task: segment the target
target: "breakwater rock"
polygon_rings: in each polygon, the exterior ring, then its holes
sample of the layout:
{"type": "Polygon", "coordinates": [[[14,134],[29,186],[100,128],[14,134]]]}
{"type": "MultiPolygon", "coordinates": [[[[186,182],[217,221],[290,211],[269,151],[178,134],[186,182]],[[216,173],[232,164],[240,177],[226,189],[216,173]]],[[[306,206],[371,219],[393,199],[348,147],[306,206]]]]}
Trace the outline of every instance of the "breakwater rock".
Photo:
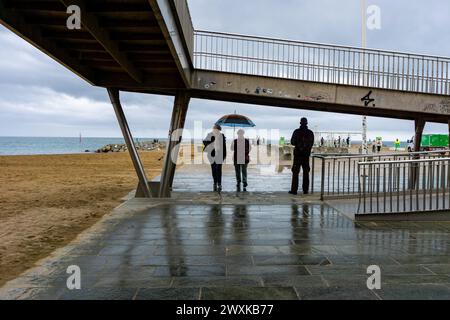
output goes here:
{"type": "MultiPolygon", "coordinates": [[[[137,151],[147,151],[160,150],[165,148],[165,143],[158,140],[155,140],[151,141],[143,141],[137,142],[135,143],[137,151]]],[[[96,153],[107,153],[126,152],[128,147],[124,144],[107,144],[101,148],[96,151],[96,153]]]]}

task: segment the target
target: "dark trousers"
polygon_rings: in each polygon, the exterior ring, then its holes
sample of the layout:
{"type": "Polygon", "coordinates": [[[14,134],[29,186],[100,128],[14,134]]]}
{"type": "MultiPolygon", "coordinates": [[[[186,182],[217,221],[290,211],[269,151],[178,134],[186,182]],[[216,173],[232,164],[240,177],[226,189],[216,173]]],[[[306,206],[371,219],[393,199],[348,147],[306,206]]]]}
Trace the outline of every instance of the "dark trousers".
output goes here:
{"type": "Polygon", "coordinates": [[[303,193],[306,194],[309,192],[309,188],[310,180],[309,182],[310,165],[310,161],[309,157],[300,157],[296,156],[298,157],[294,157],[294,163],[292,169],[292,174],[293,172],[291,191],[297,193],[299,188],[299,178],[300,170],[304,171],[303,172],[303,184],[302,182],[303,193]]]}
{"type": "Polygon", "coordinates": [[[218,164],[214,163],[215,164],[211,164],[212,174],[214,182],[214,184],[218,185],[222,185],[222,164],[218,164]]]}
{"type": "Polygon", "coordinates": [[[245,185],[243,186],[247,186],[247,169],[248,165],[246,164],[235,164],[235,169],[237,184],[239,185],[241,182],[245,185]]]}

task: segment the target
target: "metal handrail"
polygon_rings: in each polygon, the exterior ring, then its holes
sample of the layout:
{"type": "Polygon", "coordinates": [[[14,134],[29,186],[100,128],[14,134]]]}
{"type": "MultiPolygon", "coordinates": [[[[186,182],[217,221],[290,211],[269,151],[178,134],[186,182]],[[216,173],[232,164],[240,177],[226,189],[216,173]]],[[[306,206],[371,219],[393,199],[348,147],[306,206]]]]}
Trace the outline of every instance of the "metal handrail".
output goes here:
{"type": "Polygon", "coordinates": [[[353,47],[259,37],[195,30],[194,66],[198,69],[307,81],[385,89],[446,95],[450,95],[450,58],[382,50],[370,49],[364,49],[353,47]]]}
{"type": "Polygon", "coordinates": [[[440,158],[436,159],[431,158],[427,159],[419,159],[409,160],[389,161],[381,161],[365,162],[361,162],[357,163],[361,166],[372,165],[393,164],[398,164],[417,163],[426,163],[435,162],[446,161],[450,161],[450,158],[440,158]]]}
{"type": "Polygon", "coordinates": [[[402,153],[373,154],[365,155],[344,155],[314,154],[312,156],[311,185],[311,193],[315,193],[318,187],[320,191],[320,195],[322,200],[326,197],[332,198],[353,197],[357,196],[360,192],[359,185],[360,173],[359,171],[361,166],[375,164],[389,163],[393,162],[421,160],[425,162],[438,158],[439,159],[450,157],[450,149],[444,149],[437,151],[402,153]],[[320,161],[320,172],[317,174],[316,162],[320,161]]]}
{"type": "Polygon", "coordinates": [[[450,210],[450,156],[441,158],[417,159],[393,161],[384,161],[364,162],[358,163],[358,177],[359,191],[358,214],[367,214],[406,213],[437,211],[446,211],[450,210]]]}
{"type": "Polygon", "coordinates": [[[433,151],[408,152],[387,153],[379,154],[357,155],[353,155],[331,154],[313,154],[314,157],[321,158],[331,158],[329,157],[336,158],[358,158],[379,157],[388,157],[409,156],[432,155],[437,154],[437,155],[450,152],[450,149],[441,149],[443,150],[433,151]]]}
{"type": "Polygon", "coordinates": [[[381,53],[385,53],[403,55],[415,56],[428,58],[435,59],[450,59],[450,57],[431,55],[412,53],[414,52],[405,52],[389,50],[385,50],[373,48],[364,48],[349,46],[341,45],[329,44],[318,42],[311,42],[280,38],[275,38],[260,36],[255,36],[245,35],[234,33],[227,33],[215,31],[211,31],[196,29],[194,34],[212,34],[220,36],[229,37],[235,37],[246,38],[251,40],[256,39],[264,41],[276,41],[288,43],[299,44],[303,44],[310,45],[313,47],[319,46],[328,47],[340,48],[345,49],[351,49],[367,51],[372,51],[381,53]]]}

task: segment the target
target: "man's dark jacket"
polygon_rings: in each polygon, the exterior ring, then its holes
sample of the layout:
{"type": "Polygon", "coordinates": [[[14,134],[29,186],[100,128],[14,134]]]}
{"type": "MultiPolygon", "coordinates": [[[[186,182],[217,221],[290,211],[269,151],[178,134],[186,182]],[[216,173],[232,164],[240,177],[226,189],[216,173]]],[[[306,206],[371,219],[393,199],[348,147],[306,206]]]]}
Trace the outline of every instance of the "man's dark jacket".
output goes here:
{"type": "Polygon", "coordinates": [[[310,157],[315,138],[313,132],[309,130],[307,126],[301,126],[300,128],[294,131],[291,141],[291,145],[295,146],[294,155],[296,157],[310,157]]]}
{"type": "MultiPolygon", "coordinates": [[[[208,158],[211,164],[215,163],[222,164],[223,164],[225,160],[227,157],[226,138],[224,134],[220,133],[220,137],[221,135],[223,140],[222,145],[223,150],[221,154],[223,158],[220,158],[216,159],[216,150],[214,149],[209,149],[208,151],[208,158]]],[[[209,133],[205,140],[204,139],[203,144],[205,149],[211,144],[215,142],[215,138],[216,138],[213,133],[209,133]]]]}

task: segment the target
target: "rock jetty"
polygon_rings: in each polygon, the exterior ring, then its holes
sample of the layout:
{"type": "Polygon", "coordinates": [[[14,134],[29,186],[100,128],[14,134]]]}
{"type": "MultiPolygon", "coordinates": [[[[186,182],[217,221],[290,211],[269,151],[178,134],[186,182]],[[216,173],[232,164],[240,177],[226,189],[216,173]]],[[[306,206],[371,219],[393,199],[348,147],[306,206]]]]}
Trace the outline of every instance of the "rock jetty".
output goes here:
{"type": "MultiPolygon", "coordinates": [[[[158,140],[155,140],[151,141],[145,141],[135,142],[137,150],[142,151],[147,151],[160,150],[165,148],[165,143],[158,140]]],[[[107,144],[101,148],[96,151],[96,153],[114,153],[123,152],[127,151],[127,148],[125,144],[107,144]]]]}

